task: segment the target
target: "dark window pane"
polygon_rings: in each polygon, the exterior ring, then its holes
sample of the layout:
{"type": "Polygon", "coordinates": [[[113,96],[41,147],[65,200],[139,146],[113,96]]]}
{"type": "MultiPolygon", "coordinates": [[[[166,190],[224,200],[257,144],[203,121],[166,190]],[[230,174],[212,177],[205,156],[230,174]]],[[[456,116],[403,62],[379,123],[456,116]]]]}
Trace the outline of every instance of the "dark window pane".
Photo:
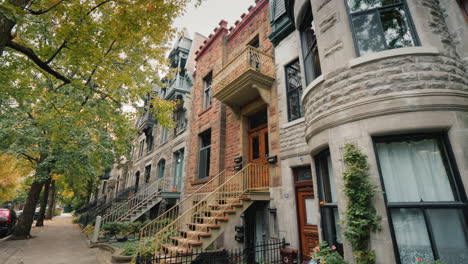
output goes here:
{"type": "Polygon", "coordinates": [[[410,30],[408,23],[407,15],[402,7],[397,7],[390,10],[382,11],[380,14],[383,28],[387,45],[389,49],[414,46],[414,42],[410,30]]]}
{"type": "Polygon", "coordinates": [[[250,125],[250,129],[254,129],[268,123],[267,110],[265,109],[249,117],[250,125]]]}
{"type": "Polygon", "coordinates": [[[259,159],[259,137],[257,136],[253,137],[252,138],[252,159],[254,160],[259,159]]]}
{"type": "Polygon", "coordinates": [[[158,177],[159,179],[164,177],[165,165],[165,160],[162,160],[158,162],[158,177]]]}
{"type": "Polygon", "coordinates": [[[265,153],[265,157],[269,157],[269,138],[268,133],[265,133],[264,136],[265,153]]]}
{"type": "Polygon", "coordinates": [[[329,245],[335,245],[340,253],[343,254],[343,244],[341,234],[341,229],[338,211],[338,207],[321,207],[322,226],[324,238],[324,240],[328,242],[329,245]]]}
{"type": "Polygon", "coordinates": [[[303,168],[299,168],[295,169],[297,176],[297,180],[300,181],[310,181],[312,180],[312,176],[311,171],[309,167],[305,167],[303,168]]]}
{"type": "Polygon", "coordinates": [[[209,177],[210,169],[210,164],[211,134],[211,130],[209,130],[199,135],[200,137],[200,145],[199,160],[198,175],[199,179],[203,179],[209,177]]]}
{"type": "Polygon", "coordinates": [[[416,264],[418,258],[419,258],[427,262],[433,261],[434,259],[426,224],[424,218],[423,211],[419,209],[409,209],[401,208],[391,210],[392,221],[401,261],[401,264],[416,264]]]}
{"type": "Polygon", "coordinates": [[[385,46],[380,25],[379,17],[377,12],[373,12],[355,16],[352,19],[354,27],[355,35],[358,47],[359,47],[360,55],[364,55],[370,53],[385,50],[385,46]]]}
{"type": "Polygon", "coordinates": [[[401,0],[347,0],[350,9],[352,13],[356,12],[363,11],[375,8],[383,7],[389,5],[395,4],[401,2],[401,0]]]}
{"type": "Polygon", "coordinates": [[[299,118],[302,117],[302,108],[300,102],[299,93],[296,91],[293,92],[288,94],[289,120],[291,121],[299,118]]]}
{"type": "Polygon", "coordinates": [[[467,225],[461,210],[449,209],[437,209],[433,210],[428,210],[428,214],[432,229],[433,234],[440,260],[447,264],[451,264],[468,263],[468,246],[466,229],[467,225]]]}
{"type": "Polygon", "coordinates": [[[304,73],[306,77],[306,83],[308,84],[321,74],[319,57],[318,55],[317,42],[315,32],[315,28],[311,10],[309,9],[306,13],[303,20],[300,28],[301,34],[302,51],[303,55],[304,65],[304,73]]]}

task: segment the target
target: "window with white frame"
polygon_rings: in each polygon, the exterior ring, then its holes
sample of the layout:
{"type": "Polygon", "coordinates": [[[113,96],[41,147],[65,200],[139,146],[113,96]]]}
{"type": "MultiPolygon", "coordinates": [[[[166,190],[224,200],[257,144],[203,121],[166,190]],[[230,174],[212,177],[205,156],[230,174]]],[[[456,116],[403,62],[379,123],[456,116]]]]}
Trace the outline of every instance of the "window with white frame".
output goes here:
{"type": "Polygon", "coordinates": [[[205,109],[212,105],[212,90],[211,92],[212,85],[212,72],[211,72],[204,78],[203,79],[204,88],[203,99],[203,109],[205,109]]]}
{"type": "Polygon", "coordinates": [[[353,31],[353,35],[356,45],[356,50],[359,56],[379,51],[405,47],[411,47],[417,45],[414,29],[405,0],[346,0],[347,4],[353,31]]]}
{"type": "Polygon", "coordinates": [[[422,262],[430,262],[434,260],[440,260],[444,263],[449,264],[468,263],[468,242],[467,221],[468,209],[466,195],[461,184],[455,165],[451,156],[447,137],[442,134],[423,134],[419,135],[411,135],[375,138],[375,147],[381,176],[383,183],[385,197],[396,249],[397,261],[402,264],[422,262]]]}
{"type": "Polygon", "coordinates": [[[198,175],[198,179],[204,179],[209,177],[210,173],[210,169],[211,147],[211,130],[207,130],[199,135],[199,158],[198,175]]]}

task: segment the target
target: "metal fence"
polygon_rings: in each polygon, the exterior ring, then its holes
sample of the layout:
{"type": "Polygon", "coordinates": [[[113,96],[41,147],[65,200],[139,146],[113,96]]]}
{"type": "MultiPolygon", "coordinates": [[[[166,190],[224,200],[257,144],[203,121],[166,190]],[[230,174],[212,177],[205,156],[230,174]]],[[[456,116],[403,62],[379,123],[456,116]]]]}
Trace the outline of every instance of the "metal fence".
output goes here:
{"type": "Polygon", "coordinates": [[[224,250],[202,250],[194,248],[191,252],[178,253],[174,255],[170,254],[147,257],[143,257],[137,254],[136,264],[160,264],[164,263],[179,264],[278,264],[282,263],[280,251],[287,245],[284,240],[282,241],[275,239],[259,243],[253,246],[242,249],[224,250]]]}

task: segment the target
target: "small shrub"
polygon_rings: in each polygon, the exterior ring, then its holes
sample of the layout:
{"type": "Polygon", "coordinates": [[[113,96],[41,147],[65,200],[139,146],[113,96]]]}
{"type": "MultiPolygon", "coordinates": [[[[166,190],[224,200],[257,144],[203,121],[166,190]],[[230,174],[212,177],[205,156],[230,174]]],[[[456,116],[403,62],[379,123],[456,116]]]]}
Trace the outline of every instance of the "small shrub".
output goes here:
{"type": "Polygon", "coordinates": [[[343,258],[336,250],[335,246],[330,247],[326,241],[322,242],[321,242],[318,246],[314,248],[314,251],[312,255],[312,259],[318,263],[335,264],[347,264],[347,263],[343,258]]]}
{"type": "Polygon", "coordinates": [[[121,254],[121,255],[126,256],[133,256],[137,254],[138,252],[137,248],[133,246],[128,246],[124,248],[121,254]]]}
{"type": "Polygon", "coordinates": [[[93,235],[94,231],[94,226],[90,225],[87,225],[84,229],[85,234],[89,237],[93,235]]]}
{"type": "Polygon", "coordinates": [[[117,240],[117,237],[116,236],[121,234],[123,229],[123,227],[122,223],[119,223],[115,222],[113,223],[109,223],[102,226],[103,231],[104,230],[106,234],[110,236],[114,236],[117,240]]]}

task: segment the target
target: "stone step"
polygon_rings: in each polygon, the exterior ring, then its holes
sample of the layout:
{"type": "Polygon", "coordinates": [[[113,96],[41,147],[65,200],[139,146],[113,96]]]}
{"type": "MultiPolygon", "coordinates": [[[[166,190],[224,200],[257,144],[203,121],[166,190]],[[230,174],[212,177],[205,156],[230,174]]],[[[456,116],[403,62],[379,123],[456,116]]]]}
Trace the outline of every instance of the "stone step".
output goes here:
{"type": "Polygon", "coordinates": [[[194,231],[200,231],[209,232],[209,230],[214,229],[219,229],[221,226],[215,224],[211,224],[193,223],[188,223],[189,228],[194,231]]]}
{"type": "Polygon", "coordinates": [[[197,247],[203,245],[203,242],[199,240],[194,240],[186,238],[184,238],[179,236],[177,237],[171,237],[174,243],[175,242],[177,246],[190,247],[197,247]]]}
{"type": "Polygon", "coordinates": [[[178,230],[179,234],[184,238],[187,238],[191,240],[198,240],[202,238],[207,238],[212,236],[212,234],[208,232],[197,231],[189,230],[178,230]]]}
{"type": "Polygon", "coordinates": [[[225,222],[229,221],[229,218],[223,217],[212,217],[207,216],[203,217],[194,217],[195,221],[196,220],[202,221],[200,223],[210,224],[213,223],[221,222],[225,222]]]}
{"type": "Polygon", "coordinates": [[[170,244],[162,244],[161,247],[165,254],[169,254],[176,255],[176,254],[183,255],[187,255],[192,253],[191,249],[186,247],[181,247],[170,244]]]}

